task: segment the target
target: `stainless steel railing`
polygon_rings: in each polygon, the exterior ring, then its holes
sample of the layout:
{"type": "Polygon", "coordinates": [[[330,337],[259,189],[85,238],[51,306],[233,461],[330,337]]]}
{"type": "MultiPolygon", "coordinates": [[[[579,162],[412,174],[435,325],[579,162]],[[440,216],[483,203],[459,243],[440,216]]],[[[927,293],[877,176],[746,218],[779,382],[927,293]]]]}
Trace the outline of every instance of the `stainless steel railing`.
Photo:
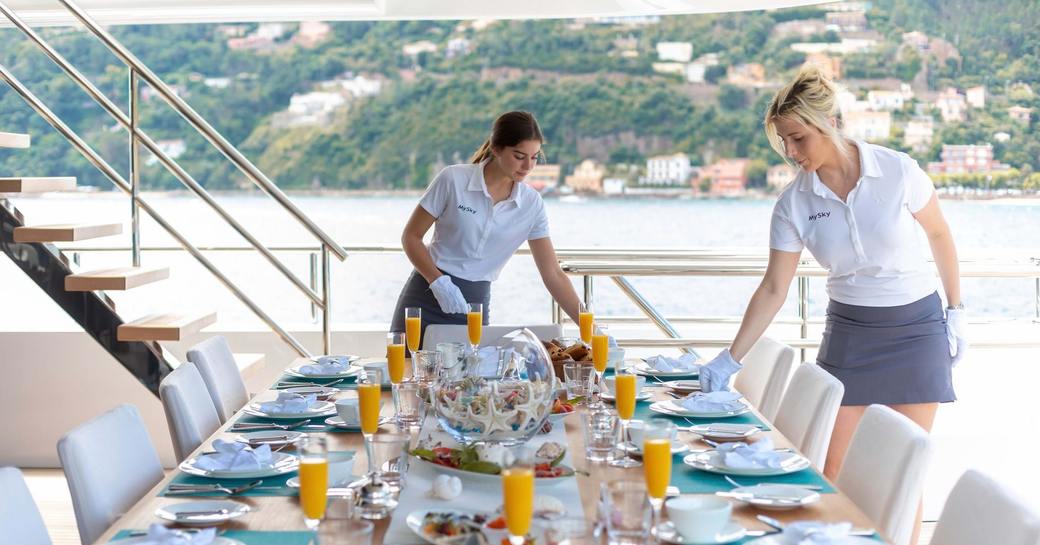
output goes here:
{"type": "Polygon", "coordinates": [[[140,181],[140,145],[144,145],[170,173],[210,207],[288,280],[310,300],[312,307],[322,312],[323,351],[331,354],[331,302],[330,253],[342,260],[347,256],[346,251],[289,200],[281,190],[150,70],[83,10],[68,0],[59,0],[90,31],[129,67],[129,116],[116,106],[68,61],[18,17],[12,9],[0,2],[0,11],[129,133],[130,180],[125,180],[8,70],[0,64],[0,79],[4,80],[46,120],[112,182],[131,197],[131,258],[134,266],[140,266],[141,258],[139,208],[144,208],[147,213],[238,298],[300,355],[308,356],[309,352],[298,341],[267,314],[242,290],[208,260],[139,195],[140,181]],[[187,122],[251,180],[303,225],[320,242],[321,294],[317,293],[313,274],[309,285],[302,281],[269,249],[245,228],[175,161],[166,154],[138,125],[138,78],[145,80],[187,122]]]}

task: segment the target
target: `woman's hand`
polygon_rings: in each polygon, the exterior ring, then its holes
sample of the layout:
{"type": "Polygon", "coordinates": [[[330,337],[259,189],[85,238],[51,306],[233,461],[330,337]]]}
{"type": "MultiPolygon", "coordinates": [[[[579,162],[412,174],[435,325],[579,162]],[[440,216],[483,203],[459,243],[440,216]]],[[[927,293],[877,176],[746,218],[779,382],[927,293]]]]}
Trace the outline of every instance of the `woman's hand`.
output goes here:
{"type": "Polygon", "coordinates": [[[699,371],[699,381],[703,392],[708,393],[716,391],[725,391],[729,390],[729,380],[731,376],[742,368],[742,365],[733,358],[729,349],[725,349],[709,362],[701,367],[699,371]]]}
{"type": "Polygon", "coordinates": [[[468,304],[460,289],[453,283],[448,275],[444,274],[435,279],[430,285],[430,287],[441,309],[444,313],[453,314],[460,313],[465,314],[468,310],[468,304]]]}
{"type": "Polygon", "coordinates": [[[963,357],[969,345],[966,334],[967,322],[964,309],[958,308],[947,309],[946,324],[946,331],[949,344],[950,354],[953,358],[952,365],[956,366],[963,357]]]}

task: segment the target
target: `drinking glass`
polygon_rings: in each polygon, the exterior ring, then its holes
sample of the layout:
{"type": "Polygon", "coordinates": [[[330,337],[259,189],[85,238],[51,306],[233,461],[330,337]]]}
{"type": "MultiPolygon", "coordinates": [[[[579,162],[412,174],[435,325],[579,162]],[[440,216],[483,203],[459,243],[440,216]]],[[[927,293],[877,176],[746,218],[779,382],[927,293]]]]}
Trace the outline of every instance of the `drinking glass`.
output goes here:
{"type": "MultiPolygon", "coordinates": [[[[398,405],[398,386],[404,380],[406,363],[405,358],[405,334],[398,332],[396,333],[389,333],[387,337],[387,368],[390,381],[392,384],[392,397],[394,402],[395,412],[398,405]]],[[[400,422],[399,416],[395,413],[395,419],[400,422]]]]}
{"type": "Polygon", "coordinates": [[[592,335],[591,341],[593,366],[594,367],[597,383],[597,388],[592,403],[594,405],[600,405],[603,403],[600,398],[600,392],[603,386],[603,375],[606,369],[609,351],[609,344],[608,335],[592,335]]]}
{"type": "Polygon", "coordinates": [[[576,517],[563,517],[547,521],[543,525],[546,545],[591,545],[593,542],[591,538],[593,533],[589,526],[589,521],[584,518],[576,517]]]}
{"type": "Polygon", "coordinates": [[[402,478],[406,470],[407,460],[407,450],[410,442],[411,436],[405,433],[377,433],[366,439],[365,445],[368,458],[368,471],[370,479],[388,483],[396,492],[400,490],[402,478]]]}
{"type": "Polygon", "coordinates": [[[324,515],[327,501],[328,481],[328,455],[326,439],[324,435],[314,434],[305,434],[299,444],[300,461],[299,466],[299,477],[300,485],[299,496],[306,526],[313,531],[317,529],[324,515]]]}
{"type": "Polygon", "coordinates": [[[584,303],[579,303],[579,334],[582,341],[587,345],[591,344],[594,328],[594,315],[592,309],[584,303]]]}
{"type": "Polygon", "coordinates": [[[468,337],[472,348],[475,352],[479,345],[482,335],[483,307],[483,303],[471,303],[468,306],[467,321],[468,337]]]}
{"type": "Polygon", "coordinates": [[[618,419],[616,414],[605,408],[599,409],[591,408],[581,414],[582,427],[586,450],[586,457],[589,461],[598,462],[609,460],[615,448],[618,429],[618,419]]]}
{"type": "Polygon", "coordinates": [[[672,457],[671,449],[672,445],[672,438],[676,433],[676,428],[672,422],[660,419],[653,419],[646,423],[643,433],[643,463],[646,488],[653,511],[653,523],[655,528],[660,522],[661,509],[665,498],[671,475],[672,457]]]}
{"type": "Polygon", "coordinates": [[[441,372],[441,352],[434,350],[417,350],[412,353],[412,363],[414,380],[418,383],[420,396],[424,403],[432,402],[430,391],[441,372]]]}
{"type": "Polygon", "coordinates": [[[395,408],[398,425],[403,429],[421,423],[423,416],[423,409],[424,405],[421,397],[420,386],[416,381],[407,380],[395,386],[396,390],[394,398],[395,408]]]}
{"type": "Polygon", "coordinates": [[[614,467],[627,468],[639,467],[642,463],[629,456],[629,448],[628,425],[634,414],[635,406],[636,375],[627,372],[615,375],[615,403],[618,415],[621,422],[621,438],[620,445],[623,452],[622,456],[611,461],[610,465],[614,467]]]}
{"type": "Polygon", "coordinates": [[[651,506],[647,500],[647,490],[643,483],[622,480],[603,483],[601,498],[603,505],[608,545],[643,545],[648,542],[653,516],[651,506]]]}
{"type": "Polygon", "coordinates": [[[366,440],[378,430],[380,412],[382,377],[382,370],[377,368],[368,368],[365,372],[364,378],[360,380],[357,389],[359,401],[359,409],[362,432],[366,440]]]}
{"type": "Polygon", "coordinates": [[[407,307],[404,309],[405,317],[405,324],[407,341],[407,345],[409,352],[413,353],[418,350],[421,340],[421,308],[417,307],[407,307]]]}
{"type": "Polygon", "coordinates": [[[437,373],[436,377],[453,378],[459,378],[462,368],[461,363],[466,351],[466,345],[458,342],[447,342],[443,343],[438,343],[436,347],[441,356],[440,366],[437,373]]]}
{"type": "Polygon", "coordinates": [[[592,366],[579,362],[573,362],[563,364],[564,378],[564,384],[567,390],[567,395],[571,398],[581,397],[588,401],[589,389],[591,378],[595,370],[592,366]]]}
{"type": "Polygon", "coordinates": [[[533,511],[534,485],[534,468],[523,466],[514,466],[501,471],[503,487],[503,503],[510,545],[523,545],[527,534],[530,528],[533,511]]]}

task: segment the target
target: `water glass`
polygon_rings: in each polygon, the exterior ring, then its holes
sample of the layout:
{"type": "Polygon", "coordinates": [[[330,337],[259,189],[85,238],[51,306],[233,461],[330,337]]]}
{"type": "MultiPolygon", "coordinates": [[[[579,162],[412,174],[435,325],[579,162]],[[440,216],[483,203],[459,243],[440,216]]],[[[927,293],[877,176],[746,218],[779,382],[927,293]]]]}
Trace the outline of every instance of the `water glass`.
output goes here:
{"type": "Polygon", "coordinates": [[[441,366],[442,356],[438,350],[417,350],[412,353],[413,371],[413,375],[416,382],[423,386],[428,386],[433,384],[437,380],[441,366]]]}
{"type": "Polygon", "coordinates": [[[543,522],[543,525],[546,545],[592,545],[593,541],[593,533],[588,520],[578,517],[565,517],[543,522]]]}
{"type": "Polygon", "coordinates": [[[408,458],[407,451],[410,441],[410,435],[402,433],[378,433],[366,438],[365,444],[368,461],[369,476],[372,480],[389,484],[392,489],[399,491],[403,483],[403,477],[407,469],[408,458]]]}
{"type": "Polygon", "coordinates": [[[461,363],[466,353],[467,349],[465,344],[456,342],[437,343],[436,349],[441,355],[440,367],[437,375],[448,379],[461,378],[462,367],[461,363]]]}
{"type": "Polygon", "coordinates": [[[619,419],[613,411],[607,410],[589,410],[581,414],[581,419],[587,459],[593,462],[598,462],[610,460],[615,447],[618,434],[619,419]]]}
{"type": "Polygon", "coordinates": [[[394,397],[395,409],[398,425],[403,429],[408,427],[417,425],[423,421],[425,404],[421,396],[420,385],[414,381],[406,381],[396,385],[396,394],[394,397]]]}
{"type": "Polygon", "coordinates": [[[645,485],[636,481],[613,481],[603,484],[601,499],[603,503],[603,508],[607,533],[608,545],[643,545],[648,542],[653,516],[652,508],[648,500],[645,485]]]}
{"type": "Polygon", "coordinates": [[[326,517],[316,536],[316,545],[371,545],[374,527],[373,523],[356,519],[355,510],[357,495],[353,489],[341,489],[338,494],[330,499],[326,513],[326,517]]]}
{"type": "Polygon", "coordinates": [[[575,362],[573,363],[565,363],[563,367],[564,375],[564,385],[567,390],[567,394],[569,398],[581,397],[587,399],[589,392],[589,388],[594,368],[590,365],[583,363],[575,362]]]}

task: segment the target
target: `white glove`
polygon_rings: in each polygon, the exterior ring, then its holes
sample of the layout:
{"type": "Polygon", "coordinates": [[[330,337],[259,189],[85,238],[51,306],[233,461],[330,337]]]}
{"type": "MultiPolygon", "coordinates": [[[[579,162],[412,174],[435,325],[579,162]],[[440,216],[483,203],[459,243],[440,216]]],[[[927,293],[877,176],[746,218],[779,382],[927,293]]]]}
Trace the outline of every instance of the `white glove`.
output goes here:
{"type": "Polygon", "coordinates": [[[952,365],[956,366],[963,357],[969,345],[966,334],[967,322],[964,309],[947,309],[946,324],[946,330],[949,346],[950,354],[953,358],[952,365]]]}
{"type": "Polygon", "coordinates": [[[458,313],[465,314],[468,310],[468,304],[460,289],[452,282],[450,277],[446,274],[440,276],[429,285],[442,311],[448,314],[454,314],[458,313]]]}
{"type": "Polygon", "coordinates": [[[699,371],[699,381],[703,392],[708,393],[716,391],[729,391],[729,378],[735,373],[741,369],[742,365],[731,357],[729,349],[725,349],[709,362],[701,367],[699,371]]]}

